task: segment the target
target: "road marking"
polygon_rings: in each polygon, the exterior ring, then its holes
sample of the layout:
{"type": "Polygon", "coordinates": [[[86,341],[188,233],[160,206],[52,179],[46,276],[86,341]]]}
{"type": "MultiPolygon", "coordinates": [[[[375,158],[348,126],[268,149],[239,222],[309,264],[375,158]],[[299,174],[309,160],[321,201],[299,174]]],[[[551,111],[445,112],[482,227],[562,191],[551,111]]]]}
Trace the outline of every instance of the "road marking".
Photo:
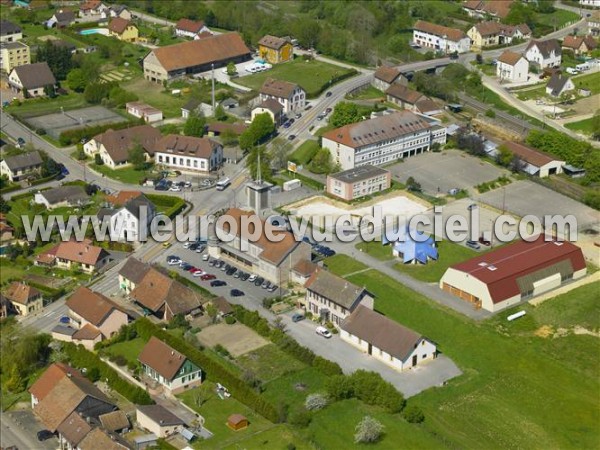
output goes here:
{"type": "Polygon", "coordinates": [[[205,215],[208,211],[208,209],[206,208],[201,209],[196,215],[199,216],[201,216],[205,215]]]}
{"type": "Polygon", "coordinates": [[[156,245],[148,250],[141,258],[144,262],[148,262],[153,258],[159,254],[162,247],[162,245],[160,244],[156,244],[156,245]]]}

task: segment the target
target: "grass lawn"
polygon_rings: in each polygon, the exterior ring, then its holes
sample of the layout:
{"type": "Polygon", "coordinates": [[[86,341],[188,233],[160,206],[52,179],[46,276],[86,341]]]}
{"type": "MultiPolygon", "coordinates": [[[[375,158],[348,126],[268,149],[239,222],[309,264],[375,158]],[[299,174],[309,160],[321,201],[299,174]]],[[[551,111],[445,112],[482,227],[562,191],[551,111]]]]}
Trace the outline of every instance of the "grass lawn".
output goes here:
{"type": "Polygon", "coordinates": [[[237,358],[237,363],[245,369],[251,370],[259,379],[266,383],[286,374],[298,371],[306,367],[303,363],[292,357],[278,348],[275,344],[269,344],[251,352],[245,354],[237,358]]]}
{"type": "Polygon", "coordinates": [[[359,250],[379,260],[384,261],[388,261],[394,258],[392,254],[392,249],[391,245],[384,246],[378,241],[371,242],[362,242],[358,243],[355,247],[359,250]]]}
{"type": "Polygon", "coordinates": [[[18,117],[24,117],[37,116],[57,112],[62,107],[65,111],[84,107],[88,106],[82,94],[74,93],[69,93],[68,95],[60,96],[53,99],[46,98],[34,99],[28,99],[22,102],[19,106],[15,105],[12,105],[6,108],[7,112],[18,117]]]}
{"type": "Polygon", "coordinates": [[[590,90],[593,96],[600,93],[600,72],[596,72],[592,73],[573,77],[573,81],[578,89],[584,88],[590,90]]]}
{"type": "Polygon", "coordinates": [[[521,90],[514,91],[518,99],[524,101],[531,99],[537,99],[546,96],[546,83],[543,84],[534,88],[530,88],[521,90]]]}
{"type": "MultiPolygon", "coordinates": [[[[421,429],[438,438],[448,447],[463,448],[591,448],[597,446],[600,415],[597,399],[600,394],[599,344],[597,338],[571,335],[567,338],[545,339],[522,331],[523,322],[506,322],[506,316],[517,309],[509,310],[488,321],[477,323],[451,310],[441,307],[383,274],[373,270],[348,277],[349,281],[366,288],[376,296],[375,308],[389,317],[427,336],[439,344],[439,349],[458,364],[465,373],[441,389],[430,389],[411,399],[424,410],[426,419],[421,429]]],[[[582,287],[560,298],[547,301],[548,311],[540,310],[548,320],[576,322],[588,320],[597,329],[600,315],[594,293],[600,287],[597,283],[590,287],[582,287]],[[561,318],[562,308],[574,310],[569,317],[561,318]]],[[[330,266],[335,272],[338,268],[361,265],[349,257],[337,255],[338,261],[330,266]]],[[[414,447],[426,447],[429,441],[424,441],[414,447]]]]}
{"type": "Polygon", "coordinates": [[[304,166],[308,164],[316,154],[320,147],[318,141],[312,140],[305,140],[290,156],[290,160],[304,166]]]}
{"type": "Polygon", "coordinates": [[[282,376],[264,385],[265,389],[263,395],[269,400],[275,404],[282,401],[291,407],[299,407],[303,405],[308,394],[324,391],[325,381],[328,378],[316,369],[311,367],[306,367],[305,369],[282,376]]]}
{"type": "Polygon", "coordinates": [[[205,418],[205,427],[213,433],[213,437],[211,439],[197,443],[198,448],[206,449],[217,448],[222,448],[228,445],[232,445],[259,432],[264,431],[274,426],[272,423],[256,413],[251,409],[233,398],[229,398],[225,400],[221,400],[215,392],[215,384],[208,381],[201,386],[187,391],[178,396],[186,404],[199,413],[205,418]],[[249,427],[244,430],[236,431],[231,430],[226,424],[228,417],[235,413],[239,413],[247,417],[250,423],[249,427]],[[199,390],[203,390],[209,393],[210,397],[201,407],[197,406],[195,399],[196,394],[199,390]]]}
{"type": "Polygon", "coordinates": [[[361,90],[356,93],[351,95],[347,95],[346,98],[350,100],[364,100],[377,99],[381,99],[386,97],[384,93],[378,89],[370,85],[366,88],[361,90]]]}
{"type": "Polygon", "coordinates": [[[126,167],[114,170],[105,165],[97,165],[94,163],[89,163],[90,168],[110,178],[130,184],[140,184],[141,181],[152,176],[151,171],[136,170],[131,166],[126,167]]]}
{"type": "Polygon", "coordinates": [[[358,261],[349,257],[346,255],[339,254],[332,257],[326,259],[326,264],[329,269],[339,275],[342,276],[362,270],[367,269],[365,265],[358,261]]]}
{"type": "Polygon", "coordinates": [[[572,122],[565,124],[565,127],[574,131],[584,133],[582,134],[591,135],[593,131],[593,123],[594,119],[595,118],[591,117],[580,121],[572,122]]]}
{"type": "Polygon", "coordinates": [[[297,58],[292,61],[285,63],[274,65],[272,69],[267,71],[242,77],[235,79],[236,83],[249,87],[257,91],[259,90],[267,78],[272,78],[296,83],[302,87],[306,92],[309,98],[319,95],[321,90],[331,79],[350,72],[352,70],[346,68],[315,60],[310,61],[306,61],[302,58],[297,58]]]}
{"type": "Polygon", "coordinates": [[[140,101],[144,102],[161,110],[165,118],[176,118],[181,116],[181,107],[190,99],[183,95],[176,96],[164,91],[164,87],[160,84],[150,82],[140,77],[130,81],[121,84],[123,88],[137,95],[140,101]]]}
{"type": "Polygon", "coordinates": [[[537,12],[535,22],[541,24],[554,27],[555,25],[559,29],[563,27],[563,25],[569,22],[576,21],[580,19],[579,15],[574,12],[556,8],[554,12],[542,14],[537,12]]]}
{"type": "Polygon", "coordinates": [[[110,346],[105,349],[106,353],[114,355],[120,355],[124,356],[127,360],[129,362],[137,363],[137,359],[143,348],[146,343],[143,339],[138,337],[132,340],[117,343],[110,346]]]}
{"type": "MultiPolygon", "coordinates": [[[[297,450],[306,450],[314,448],[302,440],[301,440],[289,426],[283,425],[277,425],[264,431],[260,431],[237,442],[227,445],[223,448],[232,450],[247,449],[263,449],[267,450],[274,449],[279,449],[294,448],[297,450]]],[[[198,448],[205,448],[204,442],[200,441],[198,448]]]]}
{"type": "Polygon", "coordinates": [[[465,246],[444,240],[438,243],[439,260],[435,261],[429,261],[426,265],[416,264],[404,264],[400,262],[394,265],[395,269],[413,277],[414,278],[426,282],[438,282],[448,267],[471,258],[484,252],[477,252],[465,246]]]}

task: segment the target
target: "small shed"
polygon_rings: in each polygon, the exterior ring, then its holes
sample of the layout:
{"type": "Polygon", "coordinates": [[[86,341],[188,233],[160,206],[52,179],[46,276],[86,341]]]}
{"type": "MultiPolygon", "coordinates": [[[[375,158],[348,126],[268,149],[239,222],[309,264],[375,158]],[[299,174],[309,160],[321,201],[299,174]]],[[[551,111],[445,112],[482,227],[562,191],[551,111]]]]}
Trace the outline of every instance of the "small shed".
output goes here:
{"type": "Polygon", "coordinates": [[[249,424],[248,419],[244,416],[240,414],[234,414],[230,415],[227,422],[227,426],[232,429],[232,430],[237,431],[247,428],[249,424]]]}

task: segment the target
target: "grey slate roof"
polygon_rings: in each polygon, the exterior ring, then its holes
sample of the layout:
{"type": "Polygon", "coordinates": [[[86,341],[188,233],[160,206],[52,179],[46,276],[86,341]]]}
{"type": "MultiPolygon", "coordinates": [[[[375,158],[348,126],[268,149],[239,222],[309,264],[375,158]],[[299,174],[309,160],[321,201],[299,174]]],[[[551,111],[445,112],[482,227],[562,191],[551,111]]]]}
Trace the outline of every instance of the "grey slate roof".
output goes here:
{"type": "Polygon", "coordinates": [[[40,193],[51,205],[66,201],[67,201],[71,204],[75,204],[89,200],[89,195],[87,194],[82,186],[73,185],[71,186],[63,186],[40,192],[40,193]]]}
{"type": "Polygon", "coordinates": [[[131,200],[124,205],[124,208],[128,211],[135,217],[140,220],[142,206],[146,206],[146,214],[150,214],[153,205],[147,197],[143,195],[135,198],[131,200]]]}
{"type": "Polygon", "coordinates": [[[195,110],[201,103],[201,101],[197,99],[193,98],[192,98],[182,106],[181,110],[191,111],[195,110]]]}
{"type": "Polygon", "coordinates": [[[18,66],[13,69],[16,73],[22,85],[26,89],[34,89],[56,84],[56,79],[54,75],[46,62],[41,62],[37,63],[18,66]]]}
{"type": "Polygon", "coordinates": [[[27,153],[13,156],[7,156],[4,160],[9,169],[13,172],[20,170],[34,167],[39,166],[43,163],[40,154],[36,151],[27,153]]]}
{"type": "Polygon", "coordinates": [[[548,82],[547,87],[551,89],[552,95],[559,95],[562,91],[566,83],[568,82],[569,78],[565,76],[563,76],[558,73],[554,73],[548,82]]]}
{"type": "Polygon", "coordinates": [[[381,314],[362,306],[360,306],[348,316],[341,325],[341,329],[359,338],[364,341],[403,361],[411,354],[415,347],[423,337],[418,333],[401,325],[381,314]]]}
{"type": "Polygon", "coordinates": [[[130,257],[126,262],[124,266],[120,269],[119,274],[120,275],[136,284],[140,283],[145,275],[147,274],[150,269],[149,265],[144,263],[133,257],[130,257]]]}
{"type": "Polygon", "coordinates": [[[309,290],[338,304],[348,309],[352,307],[365,290],[330,272],[318,267],[307,281],[305,287],[309,290]]]}
{"type": "Polygon", "coordinates": [[[21,27],[9,21],[5,20],[1,20],[0,23],[0,35],[3,36],[18,33],[22,31],[21,27]]]}
{"type": "Polygon", "coordinates": [[[374,177],[384,175],[390,172],[389,171],[375,166],[369,165],[364,165],[366,166],[361,166],[331,175],[330,176],[335,179],[341,181],[345,183],[355,183],[361,181],[370,179],[374,177]]]}
{"type": "Polygon", "coordinates": [[[136,406],[137,410],[141,412],[147,416],[152,420],[162,426],[182,425],[185,424],[183,420],[178,417],[170,411],[162,406],[157,404],[158,405],[152,405],[136,406]]]}

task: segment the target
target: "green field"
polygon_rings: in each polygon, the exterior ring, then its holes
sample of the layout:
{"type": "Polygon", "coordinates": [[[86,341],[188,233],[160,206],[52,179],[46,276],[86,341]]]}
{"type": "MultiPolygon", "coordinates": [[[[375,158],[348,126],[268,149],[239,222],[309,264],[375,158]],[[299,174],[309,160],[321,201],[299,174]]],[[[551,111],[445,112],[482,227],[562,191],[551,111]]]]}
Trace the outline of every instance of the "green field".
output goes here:
{"type": "Polygon", "coordinates": [[[72,93],[63,96],[59,96],[53,99],[46,98],[34,99],[29,99],[23,102],[19,105],[12,105],[6,108],[7,112],[18,117],[22,117],[37,116],[51,113],[55,113],[60,110],[61,106],[65,111],[81,108],[89,105],[86,102],[82,94],[72,93]]]}
{"type": "Polygon", "coordinates": [[[323,88],[331,79],[350,72],[352,70],[346,68],[315,60],[310,61],[306,61],[302,58],[297,58],[292,61],[285,63],[274,65],[272,69],[267,71],[238,78],[234,80],[237,83],[251,88],[257,91],[259,90],[267,78],[271,78],[296,83],[302,87],[306,92],[309,98],[317,96],[323,88]]]}
{"type": "Polygon", "coordinates": [[[589,89],[593,95],[600,93],[600,72],[596,72],[592,73],[573,77],[573,81],[578,89],[589,89]]]}
{"type": "Polygon", "coordinates": [[[584,133],[582,134],[591,135],[593,131],[593,126],[594,116],[586,119],[579,121],[567,123],[566,122],[565,127],[574,131],[584,133]]]}
{"type": "Polygon", "coordinates": [[[364,100],[379,99],[383,99],[387,96],[380,90],[370,85],[366,88],[361,90],[356,93],[351,95],[347,95],[346,98],[352,100],[364,100]]]}
{"type": "MultiPolygon", "coordinates": [[[[378,311],[427,336],[439,345],[439,350],[454,360],[464,372],[463,376],[450,381],[444,389],[429,389],[412,399],[425,410],[426,420],[422,427],[428,438],[435,436],[448,448],[596,448],[598,441],[598,423],[600,417],[597,399],[600,394],[600,364],[598,339],[594,337],[570,335],[564,338],[551,339],[538,337],[534,332],[540,324],[567,326],[580,324],[597,331],[600,327],[600,304],[596,301],[599,284],[583,287],[545,303],[537,309],[529,306],[521,307],[530,313],[524,320],[508,323],[505,317],[515,309],[504,312],[485,322],[477,323],[451,310],[441,307],[383,274],[372,270],[348,277],[349,281],[366,288],[376,296],[375,307],[378,311]]],[[[346,256],[338,255],[328,262],[331,270],[345,272],[350,265],[354,268],[361,264],[346,256]]],[[[414,447],[428,447],[431,441],[423,439],[414,447]]]]}
{"type": "Polygon", "coordinates": [[[138,357],[142,350],[146,342],[140,338],[136,338],[129,341],[127,341],[116,343],[106,348],[106,353],[110,355],[121,355],[125,357],[127,361],[136,364],[138,360],[138,357]]]}
{"type": "Polygon", "coordinates": [[[236,361],[239,366],[246,370],[250,370],[260,379],[265,383],[271,381],[291,372],[295,372],[302,369],[306,366],[294,358],[285,353],[273,344],[268,344],[258,349],[238,357],[236,361]]]}
{"type": "Polygon", "coordinates": [[[151,171],[135,170],[133,166],[129,166],[114,170],[105,165],[97,165],[94,163],[90,163],[89,167],[95,171],[100,173],[110,178],[126,183],[138,185],[145,179],[151,177],[151,171]]]}
{"type": "Polygon", "coordinates": [[[290,157],[290,161],[296,162],[298,164],[305,166],[310,162],[319,149],[318,141],[312,140],[306,140],[295,150],[291,153],[290,157]]]}

